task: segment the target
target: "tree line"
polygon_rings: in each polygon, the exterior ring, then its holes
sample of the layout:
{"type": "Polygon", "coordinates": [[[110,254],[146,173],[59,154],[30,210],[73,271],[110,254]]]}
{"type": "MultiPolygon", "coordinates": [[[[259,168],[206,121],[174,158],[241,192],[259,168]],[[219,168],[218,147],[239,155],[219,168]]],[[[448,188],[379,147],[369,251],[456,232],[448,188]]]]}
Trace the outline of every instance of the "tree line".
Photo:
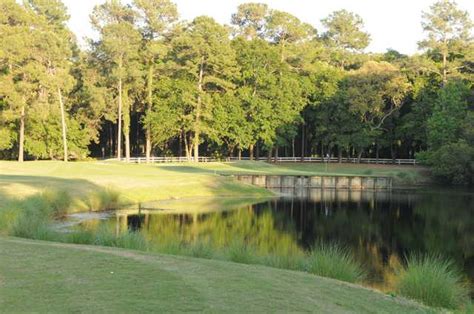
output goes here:
{"type": "Polygon", "coordinates": [[[89,39],[84,50],[66,25],[69,18],[65,5],[59,0],[3,0],[0,5],[0,159],[83,159],[89,156],[126,158],[135,155],[181,155],[195,161],[201,155],[223,158],[230,156],[321,156],[391,158],[417,158],[432,166],[435,174],[455,183],[472,183],[474,131],[473,102],[474,44],[472,34],[473,25],[468,13],[458,8],[454,1],[440,0],[422,13],[422,25],[425,36],[419,40],[420,53],[408,56],[390,49],[385,53],[365,53],[371,39],[360,15],[344,10],[335,11],[322,20],[323,29],[318,30],[294,16],[259,3],[242,3],[230,19],[230,25],[221,25],[208,16],[200,16],[191,21],[181,21],[175,4],[168,0],[134,0],[132,4],[125,4],[118,0],[109,0],[93,9],[89,20],[99,35],[97,40],[89,39]]]}

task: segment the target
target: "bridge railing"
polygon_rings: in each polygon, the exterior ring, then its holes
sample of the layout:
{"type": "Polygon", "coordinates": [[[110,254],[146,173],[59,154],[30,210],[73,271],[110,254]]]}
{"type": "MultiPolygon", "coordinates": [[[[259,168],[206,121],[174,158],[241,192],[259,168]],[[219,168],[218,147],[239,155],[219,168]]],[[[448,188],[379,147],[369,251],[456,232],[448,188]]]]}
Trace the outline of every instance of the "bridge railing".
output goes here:
{"type": "MultiPolygon", "coordinates": [[[[357,158],[341,158],[341,162],[344,163],[379,164],[412,165],[417,165],[418,163],[416,159],[403,159],[373,158],[361,158],[360,160],[357,158]]],[[[313,157],[304,157],[303,159],[300,157],[273,157],[270,161],[280,163],[298,162],[309,163],[339,163],[339,158],[333,157],[329,158],[313,157]]],[[[152,163],[174,163],[191,162],[195,161],[194,157],[189,158],[185,157],[150,157],[149,162],[152,163]]],[[[199,157],[197,161],[202,162],[234,161],[243,160],[250,160],[250,157],[231,157],[220,159],[212,157],[199,157]]],[[[147,163],[146,157],[131,157],[127,162],[134,163],[147,163]]],[[[254,160],[267,161],[268,157],[260,157],[258,158],[254,158],[254,160]]],[[[126,162],[126,158],[121,158],[121,161],[126,162]]]]}

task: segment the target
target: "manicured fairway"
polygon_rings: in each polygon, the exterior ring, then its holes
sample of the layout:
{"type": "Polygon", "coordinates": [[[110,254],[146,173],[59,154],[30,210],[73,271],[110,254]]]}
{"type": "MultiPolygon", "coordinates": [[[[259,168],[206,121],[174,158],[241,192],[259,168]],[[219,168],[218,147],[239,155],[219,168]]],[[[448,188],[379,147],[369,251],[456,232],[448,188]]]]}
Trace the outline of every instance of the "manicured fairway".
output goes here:
{"type": "Polygon", "coordinates": [[[17,163],[0,161],[0,197],[21,197],[33,194],[45,189],[65,189],[74,196],[80,197],[103,188],[112,188],[118,190],[124,198],[132,202],[193,197],[232,196],[253,197],[270,196],[269,192],[259,188],[238,183],[230,177],[225,175],[246,173],[251,174],[330,175],[381,175],[404,179],[408,178],[412,181],[424,180],[423,168],[408,166],[378,166],[372,165],[330,164],[327,172],[324,165],[318,164],[280,164],[276,165],[262,162],[203,163],[199,164],[188,163],[184,164],[128,164],[112,162],[88,162],[66,163],[55,161],[17,163]]]}
{"type": "Polygon", "coordinates": [[[360,287],[303,273],[257,266],[210,260],[162,255],[93,246],[82,246],[0,237],[0,312],[8,313],[13,312],[130,312],[159,311],[254,312],[303,312],[336,313],[354,312],[363,313],[426,313],[428,309],[411,301],[389,296],[360,287]]]}

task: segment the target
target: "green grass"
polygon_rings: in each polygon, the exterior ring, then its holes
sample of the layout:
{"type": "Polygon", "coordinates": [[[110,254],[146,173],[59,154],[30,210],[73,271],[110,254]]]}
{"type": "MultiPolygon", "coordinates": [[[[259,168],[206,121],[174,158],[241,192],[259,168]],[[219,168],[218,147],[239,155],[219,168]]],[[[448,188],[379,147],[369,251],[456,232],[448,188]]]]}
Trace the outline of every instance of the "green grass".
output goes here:
{"type": "Polygon", "coordinates": [[[313,249],[308,258],[306,267],[308,272],[321,276],[337,279],[339,280],[353,283],[360,282],[364,279],[365,275],[363,268],[354,258],[350,251],[344,247],[334,243],[326,244],[320,243],[313,249]]]}
{"type": "Polygon", "coordinates": [[[255,197],[270,196],[271,193],[258,187],[242,184],[225,175],[240,174],[306,175],[365,175],[369,169],[372,175],[391,176],[400,181],[421,182],[426,179],[424,168],[408,166],[357,165],[353,164],[329,164],[327,173],[323,164],[270,164],[263,162],[252,162],[246,161],[225,163],[177,164],[128,164],[113,162],[82,162],[66,163],[55,161],[27,162],[23,163],[0,161],[0,198],[25,197],[47,189],[56,190],[67,188],[74,200],[74,208],[78,210],[86,210],[105,207],[117,200],[110,191],[120,192],[121,201],[133,203],[160,200],[202,197],[235,196],[255,197]],[[95,193],[96,197],[91,200],[90,196],[95,193]]]}
{"type": "MultiPolygon", "coordinates": [[[[52,162],[28,162],[23,164],[0,161],[0,222],[0,233],[14,235],[20,237],[69,243],[88,244],[145,251],[150,251],[211,259],[218,259],[246,264],[263,264],[278,268],[315,271],[316,252],[310,255],[311,264],[304,253],[293,255],[260,255],[247,243],[234,243],[218,250],[204,243],[183,244],[173,239],[150,243],[141,233],[125,232],[118,235],[107,226],[93,232],[85,230],[66,234],[56,232],[50,225],[52,219],[73,211],[112,209],[123,204],[182,199],[179,208],[214,208],[231,208],[237,204],[220,196],[230,196],[242,198],[236,203],[241,204],[243,198],[258,198],[272,196],[270,192],[264,189],[236,182],[229,174],[245,173],[250,174],[327,175],[361,175],[370,170],[375,175],[422,176],[416,168],[377,167],[369,170],[366,166],[352,165],[330,165],[327,172],[322,172],[324,166],[317,164],[272,165],[261,162],[236,162],[230,163],[147,165],[95,162],[72,163],[52,162]],[[211,202],[204,197],[214,197],[211,202]]],[[[334,293],[331,307],[313,302],[319,298],[310,288],[305,298],[295,295],[286,301],[291,310],[358,310],[364,312],[378,308],[364,299],[358,308],[346,302],[350,295],[345,295],[346,291],[331,290],[324,284],[331,281],[322,281],[318,289],[329,289],[326,294],[334,293]]],[[[127,300],[132,304],[146,308],[153,305],[159,310],[161,305],[170,310],[172,305],[180,309],[205,309],[214,311],[236,309],[218,298],[207,299],[209,293],[202,282],[199,294],[206,294],[206,298],[188,308],[180,308],[187,303],[153,303],[139,304],[142,295],[134,290],[127,300]]],[[[123,298],[123,293],[131,286],[141,286],[141,281],[137,279],[134,284],[122,278],[118,284],[98,288],[98,295],[109,289],[112,294],[123,298]]],[[[54,266],[55,259],[39,262],[45,269],[37,269],[34,277],[47,281],[61,276],[49,273],[47,269],[60,269],[62,260],[58,258],[59,265],[54,266]]],[[[165,294],[178,295],[177,291],[187,288],[192,290],[196,287],[181,279],[173,286],[164,288],[157,283],[152,288],[164,290],[165,294]]],[[[273,310],[274,294],[244,300],[250,307],[271,305],[267,311],[273,310]]],[[[7,250],[1,252],[0,267],[0,302],[5,299],[1,293],[5,285],[2,261],[14,259],[14,253],[7,250]]],[[[240,290],[252,289],[261,290],[260,281],[243,282],[235,291],[243,297],[245,292],[240,290]]],[[[63,283],[52,284],[50,293],[73,293],[78,292],[72,286],[63,291],[60,287],[63,283]]],[[[278,292],[296,288],[301,284],[288,276],[292,284],[287,286],[287,282],[280,282],[283,286],[278,292]]],[[[185,273],[200,267],[195,259],[185,265],[188,269],[179,269],[185,273]]],[[[22,310],[14,300],[21,295],[12,295],[7,304],[12,309],[22,310]]],[[[28,243],[25,248],[35,259],[37,245],[28,243]]],[[[106,263],[98,258],[98,265],[82,265],[90,269],[98,266],[111,267],[116,265],[106,263]]],[[[221,298],[240,298],[235,294],[223,295],[226,285],[218,288],[221,298]]],[[[245,268],[240,268],[234,277],[239,279],[246,278],[245,268]]],[[[125,253],[134,256],[132,260],[140,260],[145,253],[125,253]]],[[[70,310],[82,310],[80,303],[72,302],[70,310]]],[[[355,290],[359,289],[362,298],[366,290],[361,287],[350,287],[355,290]]],[[[327,262],[341,257],[334,255],[325,257],[327,262]]],[[[103,248],[94,249],[87,247],[86,251],[102,252],[103,248]]],[[[28,287],[36,285],[23,277],[28,287]]],[[[95,291],[92,282],[85,290],[95,291]]],[[[176,210],[171,203],[163,203],[171,209],[176,210]]],[[[294,278],[309,275],[299,272],[294,278]]],[[[65,274],[62,281],[72,280],[65,274]]],[[[39,301],[32,297],[24,302],[39,301]]],[[[233,277],[224,279],[232,284],[233,277]]],[[[49,244],[57,249],[62,246],[49,244]]],[[[122,255],[111,249],[114,255],[122,255]]],[[[276,280],[273,273],[269,278],[276,280]]],[[[356,280],[340,278],[351,282],[356,280]]],[[[97,304],[104,301],[97,298],[97,304]]],[[[246,266],[254,269],[258,266],[246,266]]],[[[423,309],[415,305],[416,310],[423,309]]],[[[62,244],[69,249],[69,244],[62,244]]],[[[79,295],[87,293],[79,291],[79,295]]]]}
{"type": "Polygon", "coordinates": [[[453,261],[438,256],[428,255],[424,256],[416,255],[408,257],[406,269],[401,274],[397,285],[397,289],[400,294],[406,297],[420,301],[427,305],[435,307],[442,307],[450,309],[457,309],[466,304],[469,299],[469,289],[460,272],[455,266],[453,261]]]}
{"type": "Polygon", "coordinates": [[[194,311],[218,312],[299,312],[340,313],[348,312],[421,313],[431,312],[428,308],[401,298],[388,296],[377,292],[337,281],[313,276],[309,274],[265,267],[186,257],[179,257],[93,246],[83,246],[8,238],[0,238],[0,312],[113,312],[171,312],[194,311]]]}

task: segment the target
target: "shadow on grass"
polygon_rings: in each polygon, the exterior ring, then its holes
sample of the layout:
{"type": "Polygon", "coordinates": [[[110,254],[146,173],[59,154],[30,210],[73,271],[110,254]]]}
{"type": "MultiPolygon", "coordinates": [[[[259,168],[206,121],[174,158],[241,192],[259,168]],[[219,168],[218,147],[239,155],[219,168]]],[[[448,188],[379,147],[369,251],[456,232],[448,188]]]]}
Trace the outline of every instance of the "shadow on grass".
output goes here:
{"type": "Polygon", "coordinates": [[[25,194],[30,195],[46,189],[57,190],[66,190],[74,196],[82,196],[93,191],[99,190],[104,188],[84,179],[70,179],[45,176],[6,175],[0,175],[0,199],[2,200],[10,198],[18,198],[25,194]]]}

